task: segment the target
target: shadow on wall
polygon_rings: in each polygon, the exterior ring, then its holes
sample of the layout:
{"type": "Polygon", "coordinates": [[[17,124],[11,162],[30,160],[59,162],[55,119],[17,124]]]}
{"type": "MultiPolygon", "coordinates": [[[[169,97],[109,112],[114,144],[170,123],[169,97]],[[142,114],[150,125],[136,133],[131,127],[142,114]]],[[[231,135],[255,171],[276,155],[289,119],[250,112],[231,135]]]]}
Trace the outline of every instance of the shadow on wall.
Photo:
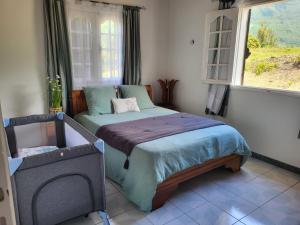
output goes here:
{"type": "Polygon", "coordinates": [[[34,9],[34,14],[35,12],[34,18],[36,18],[34,21],[34,31],[36,39],[37,45],[42,47],[34,49],[36,50],[36,56],[43,56],[38,59],[35,59],[40,61],[41,62],[36,65],[36,70],[40,72],[38,78],[38,84],[40,88],[40,92],[36,94],[40,95],[40,101],[42,101],[41,110],[43,111],[40,113],[47,113],[49,104],[48,99],[48,84],[46,68],[45,49],[45,34],[44,29],[43,8],[43,1],[39,0],[35,0],[34,9]]]}
{"type": "Polygon", "coordinates": [[[45,96],[41,95],[41,93],[38,89],[40,88],[33,88],[28,85],[15,85],[13,89],[15,90],[11,92],[10,100],[6,101],[6,105],[2,108],[10,109],[8,112],[10,117],[19,116],[26,116],[26,115],[42,113],[46,108],[45,104],[42,110],[38,108],[42,107],[40,103],[45,99],[45,96]]]}

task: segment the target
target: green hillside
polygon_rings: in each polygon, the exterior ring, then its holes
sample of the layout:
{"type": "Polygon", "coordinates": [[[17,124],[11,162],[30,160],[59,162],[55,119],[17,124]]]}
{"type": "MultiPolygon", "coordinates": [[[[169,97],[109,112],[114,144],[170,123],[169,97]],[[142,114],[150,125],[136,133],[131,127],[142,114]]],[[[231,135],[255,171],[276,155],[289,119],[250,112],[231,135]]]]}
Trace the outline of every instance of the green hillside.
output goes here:
{"type": "Polygon", "coordinates": [[[261,23],[265,23],[268,27],[272,29],[276,36],[278,40],[278,44],[281,46],[296,47],[300,47],[300,0],[287,0],[285,1],[279,2],[271,4],[253,8],[252,10],[250,28],[250,33],[256,36],[258,28],[259,28],[261,23]]]}

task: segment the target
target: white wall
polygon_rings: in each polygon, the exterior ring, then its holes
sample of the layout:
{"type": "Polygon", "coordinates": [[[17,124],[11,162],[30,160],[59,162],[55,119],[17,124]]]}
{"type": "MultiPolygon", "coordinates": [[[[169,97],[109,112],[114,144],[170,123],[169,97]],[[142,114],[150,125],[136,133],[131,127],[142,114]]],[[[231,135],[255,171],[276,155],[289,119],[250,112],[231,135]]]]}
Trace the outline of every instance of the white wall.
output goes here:
{"type": "MultiPolygon", "coordinates": [[[[298,167],[300,167],[300,139],[297,139],[300,126],[300,98],[271,93],[262,92],[247,90],[233,89],[231,94],[228,117],[226,120],[240,130],[240,132],[244,135],[253,151],[298,167]]],[[[201,67],[205,17],[206,13],[212,10],[217,9],[217,5],[210,0],[170,0],[169,23],[169,33],[168,78],[176,78],[180,80],[176,90],[176,101],[182,110],[202,115],[205,111],[208,85],[201,83],[201,67]],[[192,38],[196,40],[194,47],[189,43],[192,38]]]]}
{"type": "MultiPolygon", "coordinates": [[[[24,1],[14,0],[2,0],[0,10],[0,98],[2,103],[3,113],[6,117],[18,116],[41,113],[47,112],[47,91],[44,44],[44,28],[43,23],[42,0],[28,0],[24,1]]],[[[135,5],[144,6],[148,9],[141,11],[141,34],[142,56],[142,69],[143,77],[142,82],[145,84],[153,83],[157,90],[156,79],[162,74],[166,73],[167,38],[168,6],[168,0],[110,0],[114,2],[135,5]]]]}
{"type": "Polygon", "coordinates": [[[0,97],[2,104],[3,116],[16,116],[35,113],[41,113],[45,111],[46,107],[46,75],[45,71],[43,39],[42,0],[28,0],[24,1],[14,0],[2,0],[0,8],[0,93],[0,97]]]}

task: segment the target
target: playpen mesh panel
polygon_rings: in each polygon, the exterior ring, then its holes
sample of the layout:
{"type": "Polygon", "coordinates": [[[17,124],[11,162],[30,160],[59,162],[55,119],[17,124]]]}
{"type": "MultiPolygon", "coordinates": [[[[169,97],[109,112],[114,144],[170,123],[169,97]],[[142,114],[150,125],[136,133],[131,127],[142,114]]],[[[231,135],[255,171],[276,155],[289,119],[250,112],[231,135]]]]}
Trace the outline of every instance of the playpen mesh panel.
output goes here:
{"type": "Polygon", "coordinates": [[[52,122],[47,122],[28,124],[14,127],[15,134],[17,146],[18,149],[23,148],[29,148],[43,146],[57,146],[55,123],[54,121],[50,121],[52,122]]]}
{"type": "Polygon", "coordinates": [[[65,126],[65,131],[66,147],[74,147],[76,146],[89,144],[90,142],[77,131],[72,127],[66,123],[65,122],[64,128],[65,126]]]}

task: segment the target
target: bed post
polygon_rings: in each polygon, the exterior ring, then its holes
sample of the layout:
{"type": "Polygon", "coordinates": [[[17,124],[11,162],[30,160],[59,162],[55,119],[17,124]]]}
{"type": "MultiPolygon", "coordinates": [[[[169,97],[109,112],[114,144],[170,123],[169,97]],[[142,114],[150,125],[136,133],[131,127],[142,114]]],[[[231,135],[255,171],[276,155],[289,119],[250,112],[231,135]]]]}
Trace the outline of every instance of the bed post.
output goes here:
{"type": "Polygon", "coordinates": [[[239,172],[240,171],[241,163],[242,158],[240,157],[236,158],[235,158],[229,161],[225,164],[225,168],[230,170],[235,173],[235,172],[239,172]]]}
{"type": "Polygon", "coordinates": [[[152,201],[152,210],[158,209],[158,208],[162,207],[167,200],[172,196],[178,187],[178,183],[175,183],[167,185],[160,184],[157,189],[154,197],[152,201]]]}

